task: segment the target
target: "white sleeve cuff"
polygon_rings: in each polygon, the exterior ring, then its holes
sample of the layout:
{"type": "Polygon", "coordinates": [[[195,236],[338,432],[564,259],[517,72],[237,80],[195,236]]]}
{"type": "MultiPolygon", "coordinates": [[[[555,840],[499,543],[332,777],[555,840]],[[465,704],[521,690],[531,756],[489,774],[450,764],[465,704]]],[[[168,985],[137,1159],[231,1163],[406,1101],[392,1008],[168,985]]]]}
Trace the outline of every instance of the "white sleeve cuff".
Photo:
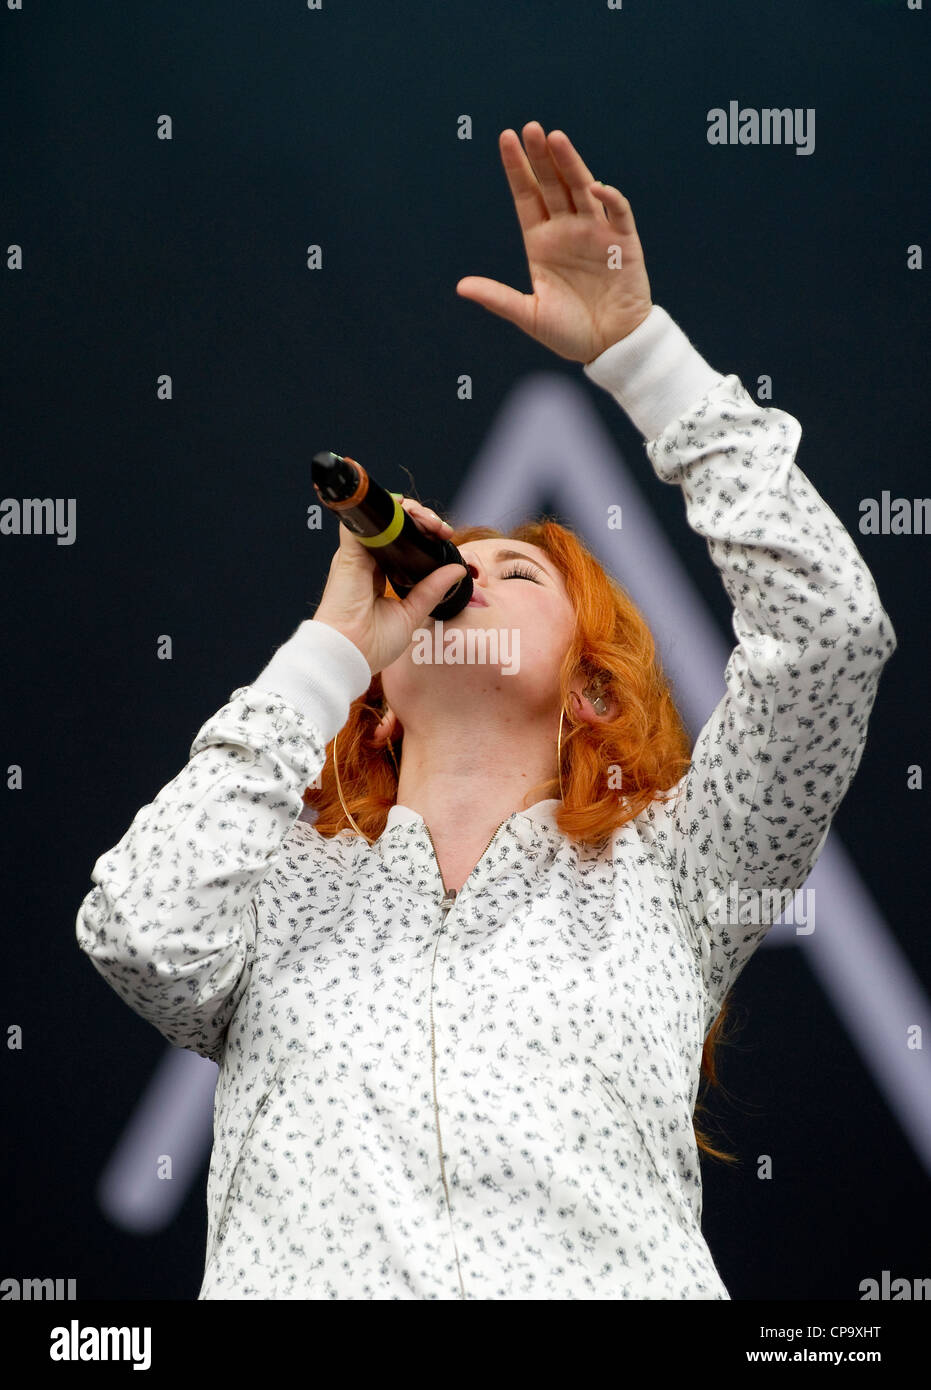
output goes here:
{"type": "Polygon", "coordinates": [[[288,640],[281,645],[253,683],[252,689],[280,696],[314,725],[326,743],[342,728],[348,718],[350,703],[369,688],[373,674],[366,660],[357,646],[335,628],[313,619],[305,619],[288,640]]]}
{"type": "Polygon", "coordinates": [[[629,334],[610,346],[583,368],[585,375],[596,384],[609,391],[648,442],[657,438],[668,425],[680,417],[708,391],[723,379],[723,375],[712,368],[691,343],[685,334],[661,306],[654,304],[646,318],[629,334]]]}

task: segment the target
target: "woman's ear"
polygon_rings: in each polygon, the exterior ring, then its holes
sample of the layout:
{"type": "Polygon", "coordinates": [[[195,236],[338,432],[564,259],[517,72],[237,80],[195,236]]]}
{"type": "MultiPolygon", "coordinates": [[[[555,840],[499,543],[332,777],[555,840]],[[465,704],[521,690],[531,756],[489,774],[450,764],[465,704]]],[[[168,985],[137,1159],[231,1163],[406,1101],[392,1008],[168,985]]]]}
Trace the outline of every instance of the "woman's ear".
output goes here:
{"type": "Polygon", "coordinates": [[[377,725],[373,734],[373,740],[376,746],[381,747],[389,740],[393,742],[403,735],[403,728],[394,712],[390,707],[386,706],[385,713],[377,725]]]}
{"type": "Polygon", "coordinates": [[[572,684],[569,697],[571,709],[576,718],[592,725],[608,722],[617,716],[618,708],[616,701],[608,692],[602,690],[598,682],[590,682],[586,685],[583,678],[579,677],[572,684]]]}

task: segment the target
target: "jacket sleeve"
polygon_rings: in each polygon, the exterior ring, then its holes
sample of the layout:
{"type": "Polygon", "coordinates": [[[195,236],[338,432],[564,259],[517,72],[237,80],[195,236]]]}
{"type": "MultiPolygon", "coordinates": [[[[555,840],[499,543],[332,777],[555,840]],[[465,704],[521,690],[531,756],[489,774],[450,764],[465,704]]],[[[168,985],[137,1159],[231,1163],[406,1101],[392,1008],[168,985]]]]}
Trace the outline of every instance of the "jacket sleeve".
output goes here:
{"type": "Polygon", "coordinates": [[[689,769],[668,800],[654,802],[644,814],[644,825],[671,873],[683,922],[699,956],[706,997],[705,1033],[750,956],[812,870],[861,758],[881,670],[898,643],[889,618],[882,607],[871,575],[845,528],[795,462],[802,427],[790,413],[754,401],[734,374],[721,376],[711,370],[666,313],[655,306],[646,322],[588,366],[585,371],[614,395],[648,439],[647,453],[659,479],[682,486],[689,526],[705,538],[733,606],[734,646],[725,671],[726,692],[697,737],[689,769]],[[734,911],[730,886],[760,894],[758,914],[734,911]],[[668,378],[678,368],[678,386],[668,378]]]}
{"type": "Polygon", "coordinates": [[[196,734],[186,767],[137,813],[119,843],[99,858],[91,871],[94,886],[81,904],[76,921],[77,944],[120,997],[175,1045],[219,1061],[228,1025],[248,985],[255,947],[256,918],[253,897],[301,812],[303,791],[324,765],[326,744],[347,720],[350,701],[367,689],[372,675],[360,650],[337,630],[308,618],[276,652],[254,684],[234,690],[229,700],[196,734]]]}

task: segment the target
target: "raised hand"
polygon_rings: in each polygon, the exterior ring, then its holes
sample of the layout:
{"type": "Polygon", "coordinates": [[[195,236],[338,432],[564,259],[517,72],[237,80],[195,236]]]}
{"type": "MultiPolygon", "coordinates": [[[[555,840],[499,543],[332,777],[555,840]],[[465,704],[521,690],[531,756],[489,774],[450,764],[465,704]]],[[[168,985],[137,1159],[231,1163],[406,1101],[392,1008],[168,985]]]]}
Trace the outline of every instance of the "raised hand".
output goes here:
{"type": "Polygon", "coordinates": [[[499,135],[499,148],[523,236],[533,290],[527,295],[498,281],[471,275],[459,280],[456,292],[509,321],[563,358],[587,363],[646,319],[652,305],[643,254],[629,201],[615,188],[596,181],[564,132],[556,129],[546,136],[540,123],[532,120],[522,128],[526,154],[515,131],[509,128],[499,135]]]}

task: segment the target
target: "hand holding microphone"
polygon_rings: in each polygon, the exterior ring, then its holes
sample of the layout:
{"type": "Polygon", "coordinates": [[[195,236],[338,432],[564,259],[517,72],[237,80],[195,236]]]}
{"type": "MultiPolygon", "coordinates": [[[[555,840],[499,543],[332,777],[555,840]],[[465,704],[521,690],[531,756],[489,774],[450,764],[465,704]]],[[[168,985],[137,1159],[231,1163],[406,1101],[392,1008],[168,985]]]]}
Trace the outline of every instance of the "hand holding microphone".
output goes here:
{"type": "MultiPolygon", "coordinates": [[[[451,563],[435,569],[412,587],[406,597],[396,600],[384,597],[386,577],[369,548],[364,546],[342,522],[339,528],[339,546],[332,559],[324,592],[313,618],[341,632],[360,649],[374,675],[395,661],[410,645],[415,629],[421,626],[451,588],[463,579],[463,566],[451,563]]],[[[400,498],[400,504],[407,516],[426,534],[444,540],[453,529],[432,511],[411,498],[400,498]]]]}

